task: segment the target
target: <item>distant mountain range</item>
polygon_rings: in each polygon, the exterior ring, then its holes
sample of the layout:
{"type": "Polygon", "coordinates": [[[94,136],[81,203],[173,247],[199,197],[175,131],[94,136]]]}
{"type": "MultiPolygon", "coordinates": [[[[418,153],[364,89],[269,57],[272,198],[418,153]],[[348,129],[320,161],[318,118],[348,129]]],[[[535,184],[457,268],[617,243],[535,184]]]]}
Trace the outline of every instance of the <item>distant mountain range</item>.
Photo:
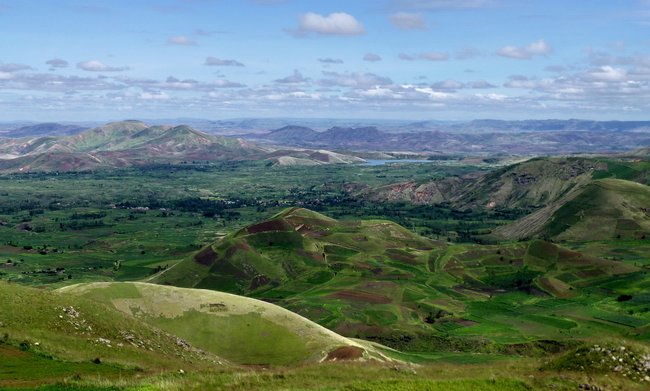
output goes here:
{"type": "Polygon", "coordinates": [[[39,123],[37,124],[27,125],[12,129],[0,132],[0,137],[16,138],[40,136],[53,136],[72,135],[88,129],[88,127],[74,124],[46,123],[39,123]]]}
{"type": "Polygon", "coordinates": [[[193,129],[185,125],[175,126],[151,126],[139,121],[121,121],[94,128],[69,136],[41,136],[17,138],[0,138],[0,171],[8,172],[17,171],[56,171],[85,170],[165,162],[239,160],[267,160],[273,164],[285,165],[308,164],[327,164],[361,162],[362,159],[324,150],[314,151],[299,149],[284,149],[278,152],[277,148],[262,147],[241,139],[210,135],[193,129]]]}
{"type": "Polygon", "coordinates": [[[490,154],[501,153],[531,155],[541,154],[590,153],[607,153],[627,151],[637,148],[641,145],[650,145],[650,122],[625,122],[611,121],[605,122],[572,120],[514,121],[481,120],[462,124],[438,124],[435,130],[415,130],[397,133],[384,131],[374,127],[333,127],[325,131],[319,132],[307,127],[290,125],[262,134],[242,134],[240,137],[260,142],[292,146],[363,151],[393,151],[422,152],[446,154],[490,154]]]}
{"type": "MultiPolygon", "coordinates": [[[[336,150],[401,152],[478,155],[500,154],[541,155],[584,153],[616,153],[629,151],[650,145],[650,121],[618,121],[564,120],[532,120],[514,121],[483,119],[464,122],[418,121],[303,119],[252,119],[212,120],[184,118],[185,119],[151,120],[144,126],[161,131],[183,127],[199,130],[207,134],[235,137],[267,145],[316,149],[336,150]]],[[[30,138],[77,135],[90,128],[89,124],[63,124],[55,123],[23,124],[0,124],[0,138],[30,138]]],[[[118,123],[145,123],[138,121],[123,121],[118,123]]]]}

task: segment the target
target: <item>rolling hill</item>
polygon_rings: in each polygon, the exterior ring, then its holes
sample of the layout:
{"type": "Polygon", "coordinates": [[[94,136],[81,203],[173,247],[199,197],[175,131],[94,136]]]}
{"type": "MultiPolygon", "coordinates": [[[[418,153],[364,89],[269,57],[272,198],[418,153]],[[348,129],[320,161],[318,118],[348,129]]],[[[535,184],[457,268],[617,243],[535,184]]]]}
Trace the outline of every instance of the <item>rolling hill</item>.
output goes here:
{"type": "MultiPolygon", "coordinates": [[[[145,370],[174,369],[189,365],[193,362],[207,366],[225,364],[224,360],[212,354],[196,349],[173,336],[106,305],[74,295],[26,287],[0,281],[0,335],[3,339],[0,346],[19,347],[24,351],[66,362],[91,364],[96,358],[110,365],[116,365],[115,372],[120,368],[140,368],[145,370]]],[[[97,367],[96,371],[101,372],[101,368],[97,367]]]]}
{"type": "Polygon", "coordinates": [[[594,171],[607,168],[605,164],[587,158],[535,158],[499,169],[489,173],[475,181],[471,185],[455,196],[454,200],[457,205],[470,207],[481,206],[489,208],[499,207],[516,208],[536,208],[550,204],[577,188],[589,182],[594,171]]]}
{"type": "Polygon", "coordinates": [[[479,175],[475,174],[463,177],[449,177],[422,184],[411,182],[394,184],[364,191],[361,195],[377,201],[404,201],[420,204],[433,204],[445,202],[459,209],[476,208],[521,208],[534,209],[548,205],[590,181],[593,173],[599,170],[606,169],[607,165],[596,160],[584,158],[534,158],[479,175]]]}
{"type": "Polygon", "coordinates": [[[227,371],[248,371],[240,365],[271,367],[298,366],[336,361],[370,361],[397,364],[402,361],[389,358],[383,353],[396,353],[377,344],[345,338],[295,314],[271,304],[248,298],[218,292],[170,287],[143,283],[93,283],[68,286],[54,291],[31,288],[0,281],[0,387],[32,387],[55,382],[51,389],[78,389],[69,382],[88,381],[97,384],[116,381],[123,383],[124,379],[158,376],[161,372],[175,377],[190,372],[219,373],[227,371]]]}
{"type": "MultiPolygon", "coordinates": [[[[391,222],[378,220],[361,221],[335,220],[305,209],[290,208],[265,221],[247,227],[218,241],[152,278],[151,282],[162,284],[232,292],[274,302],[345,336],[356,336],[377,341],[398,348],[413,350],[442,349],[487,349],[487,345],[503,346],[526,343],[540,339],[564,340],[564,329],[570,329],[573,337],[611,334],[613,323],[592,324],[593,313],[580,308],[586,304],[611,301],[609,294],[588,295],[597,285],[632,277],[639,268],[625,263],[600,259],[542,241],[508,243],[494,246],[439,243],[420,237],[391,222]],[[573,298],[559,314],[554,306],[568,298],[573,298]]],[[[650,324],[647,314],[630,317],[611,307],[601,316],[611,319],[620,315],[635,328],[650,324]]],[[[633,331],[623,326],[616,331],[624,335],[633,331]]],[[[640,280],[627,285],[628,290],[646,280],[640,280]]],[[[636,331],[645,338],[650,337],[647,332],[636,331]]]]}
{"type": "Polygon", "coordinates": [[[0,171],[10,172],[86,170],[156,163],[175,163],[185,161],[217,161],[268,160],[271,164],[288,165],[342,164],[363,162],[363,159],[327,151],[307,151],[300,149],[286,149],[278,151],[273,148],[263,148],[244,140],[210,135],[193,129],[185,125],[173,126],[151,126],[139,121],[121,121],[88,130],[71,136],[61,137],[46,136],[42,137],[0,139],[0,171]]]}
{"type": "Polygon", "coordinates": [[[220,292],[172,287],[142,283],[92,283],[69,286],[58,290],[64,294],[80,296],[106,305],[131,317],[181,338],[193,346],[224,358],[233,363],[251,365],[293,365],[337,359],[387,359],[376,347],[370,344],[345,338],[302,317],[272,304],[253,299],[220,292]]]}
{"type": "Polygon", "coordinates": [[[552,203],[546,207],[507,226],[498,228],[494,233],[507,238],[518,238],[536,236],[548,237],[560,240],[579,240],[583,241],[619,239],[639,239],[650,235],[650,187],[635,182],[609,178],[591,181],[573,193],[552,203]]]}

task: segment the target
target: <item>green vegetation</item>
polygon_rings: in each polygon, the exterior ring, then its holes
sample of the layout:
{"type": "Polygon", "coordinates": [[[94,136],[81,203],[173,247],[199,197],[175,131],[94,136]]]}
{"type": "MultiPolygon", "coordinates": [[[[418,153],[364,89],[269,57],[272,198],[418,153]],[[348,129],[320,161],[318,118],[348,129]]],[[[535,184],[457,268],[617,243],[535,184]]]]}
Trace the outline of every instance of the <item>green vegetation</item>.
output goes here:
{"type": "Polygon", "coordinates": [[[372,346],[344,338],[297,315],[272,304],[252,299],[220,292],[172,287],[140,283],[95,283],[69,286],[59,290],[62,294],[80,296],[108,305],[133,317],[183,339],[193,346],[238,364],[255,365],[289,365],[323,360],[331,352],[342,346],[359,347],[366,358],[373,357],[378,360],[384,360],[383,355],[372,346]]]}
{"type": "Polygon", "coordinates": [[[605,337],[614,334],[642,340],[649,340],[650,313],[632,300],[615,300],[619,295],[630,291],[631,285],[612,285],[617,280],[635,278],[642,287],[649,283],[634,264],[597,258],[541,240],[497,245],[452,244],[427,240],[391,222],[376,220],[362,221],[336,220],[306,209],[292,208],[275,215],[269,220],[249,226],[223,238],[155,277],[152,281],[163,284],[205,288],[247,295],[273,301],[343,335],[373,340],[401,350],[417,351],[452,350],[483,352],[501,352],[516,351],[522,354],[538,354],[552,347],[535,344],[539,340],[553,340],[565,345],[577,338],[605,337]]]}
{"type": "MultiPolygon", "coordinates": [[[[470,166],[454,161],[443,164],[368,166],[273,166],[263,162],[207,162],[199,160],[93,172],[29,173],[0,176],[0,281],[0,308],[0,387],[85,390],[218,389],[316,389],[349,390],[382,389],[573,390],[583,383],[609,389],[644,390],[645,376],[623,376],[625,371],[599,366],[594,344],[633,352],[626,369],[645,357],[650,335],[650,224],[647,162],[618,159],[536,159],[488,172],[489,166],[470,166]],[[162,285],[117,281],[148,281],[162,285]]],[[[101,143],[101,134],[87,144],[101,143]]]]}

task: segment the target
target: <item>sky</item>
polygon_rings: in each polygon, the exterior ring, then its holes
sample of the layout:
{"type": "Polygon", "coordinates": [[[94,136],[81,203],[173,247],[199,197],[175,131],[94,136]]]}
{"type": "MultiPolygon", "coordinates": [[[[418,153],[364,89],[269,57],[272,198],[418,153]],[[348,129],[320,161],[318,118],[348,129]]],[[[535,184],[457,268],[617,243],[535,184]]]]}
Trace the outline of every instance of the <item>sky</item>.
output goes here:
{"type": "Polygon", "coordinates": [[[650,0],[167,0],[93,1],[71,0],[0,0],[0,120],[72,121],[186,117],[216,119],[251,117],[344,118],[435,120],[579,118],[602,120],[650,120],[650,0]]]}

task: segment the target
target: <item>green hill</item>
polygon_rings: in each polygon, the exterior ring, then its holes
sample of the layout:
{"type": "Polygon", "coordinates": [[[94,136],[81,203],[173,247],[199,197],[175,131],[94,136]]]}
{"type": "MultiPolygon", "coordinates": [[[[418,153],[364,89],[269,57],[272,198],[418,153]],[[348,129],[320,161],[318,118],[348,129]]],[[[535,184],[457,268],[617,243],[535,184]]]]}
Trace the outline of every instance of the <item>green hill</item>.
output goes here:
{"type": "Polygon", "coordinates": [[[535,158],[499,169],[482,177],[455,199],[458,204],[471,206],[476,205],[490,208],[499,207],[511,208],[516,207],[534,208],[544,206],[554,202],[584,184],[590,181],[593,173],[597,170],[605,168],[605,165],[591,159],[581,158],[535,158]]]}
{"type": "MultiPolygon", "coordinates": [[[[20,347],[25,353],[25,360],[36,359],[34,355],[70,363],[89,363],[96,359],[112,366],[114,373],[120,368],[127,369],[140,368],[146,370],[175,369],[190,366],[192,362],[208,366],[226,362],[212,354],[200,351],[183,342],[179,338],[149,325],[106,305],[74,295],[30,288],[0,281],[0,346],[4,346],[7,353],[11,352],[11,347],[20,347]]],[[[53,364],[45,359],[43,365],[53,364]]],[[[99,372],[110,370],[98,368],[99,372]]],[[[69,368],[74,371],[74,365],[69,368]]]]}
{"type": "MultiPolygon", "coordinates": [[[[503,346],[526,343],[539,339],[563,340],[570,339],[564,330],[571,329],[572,337],[612,334],[612,328],[624,336],[634,331],[609,322],[592,323],[596,314],[612,319],[623,315],[636,328],[650,323],[646,315],[627,316],[617,305],[606,310],[590,311],[592,304],[611,300],[610,293],[591,295],[591,291],[601,285],[633,276],[640,269],[626,263],[600,259],[545,242],[526,242],[497,245],[447,244],[424,239],[391,222],[374,220],[369,221],[335,220],[308,210],[292,207],[263,222],[249,226],[199,251],[192,257],[153,277],[151,281],[162,284],[226,291],[264,299],[296,312],[342,335],[372,339],[397,348],[413,350],[486,349],[488,344],[503,346]],[[555,306],[563,302],[565,306],[559,313],[555,306]]],[[[627,284],[628,289],[645,283],[641,275],[640,280],[627,284]]],[[[640,330],[638,335],[649,337],[648,333],[640,330]]]]}
{"type": "Polygon", "coordinates": [[[567,196],[544,208],[509,225],[496,230],[496,234],[509,238],[515,238],[536,236],[547,237],[563,240],[581,240],[638,239],[650,235],[650,187],[635,182],[617,179],[602,179],[592,181],[574,193],[567,196]]]}
{"type": "Polygon", "coordinates": [[[378,201],[406,201],[418,204],[436,204],[445,202],[459,209],[476,208],[528,208],[533,209],[542,207],[552,203],[591,180],[592,175],[595,171],[607,168],[605,164],[592,159],[580,158],[535,158],[498,169],[478,176],[474,175],[466,177],[448,177],[421,184],[410,182],[385,186],[365,192],[364,196],[378,201]]]}
{"type": "Polygon", "coordinates": [[[239,364],[272,365],[286,365],[322,361],[336,356],[337,352],[347,349],[357,353],[358,357],[385,359],[375,347],[340,336],[298,315],[272,304],[253,299],[221,292],[173,287],[141,283],[92,283],[69,286],[58,290],[67,294],[78,295],[107,305],[144,323],[149,324],[187,341],[191,345],[239,364]]]}
{"type": "Polygon", "coordinates": [[[151,126],[139,121],[121,121],[90,129],[72,136],[52,137],[37,137],[18,139],[0,139],[0,172],[11,172],[87,170],[157,163],[175,163],[187,161],[225,161],[258,160],[267,162],[267,165],[301,165],[346,164],[364,162],[356,157],[322,150],[318,151],[298,149],[275,150],[261,147],[242,139],[210,135],[183,125],[173,127],[169,126],[151,126]]]}
{"type": "Polygon", "coordinates": [[[263,222],[249,226],[203,249],[192,259],[187,259],[154,279],[157,283],[219,290],[241,294],[273,290],[282,284],[284,291],[291,288],[286,284],[295,285],[295,291],[301,291],[306,287],[320,284],[334,277],[338,272],[348,268],[371,269],[395,256],[413,264],[426,264],[427,254],[436,244],[411,232],[392,222],[380,220],[358,221],[338,221],[306,209],[290,208],[263,222]]]}

